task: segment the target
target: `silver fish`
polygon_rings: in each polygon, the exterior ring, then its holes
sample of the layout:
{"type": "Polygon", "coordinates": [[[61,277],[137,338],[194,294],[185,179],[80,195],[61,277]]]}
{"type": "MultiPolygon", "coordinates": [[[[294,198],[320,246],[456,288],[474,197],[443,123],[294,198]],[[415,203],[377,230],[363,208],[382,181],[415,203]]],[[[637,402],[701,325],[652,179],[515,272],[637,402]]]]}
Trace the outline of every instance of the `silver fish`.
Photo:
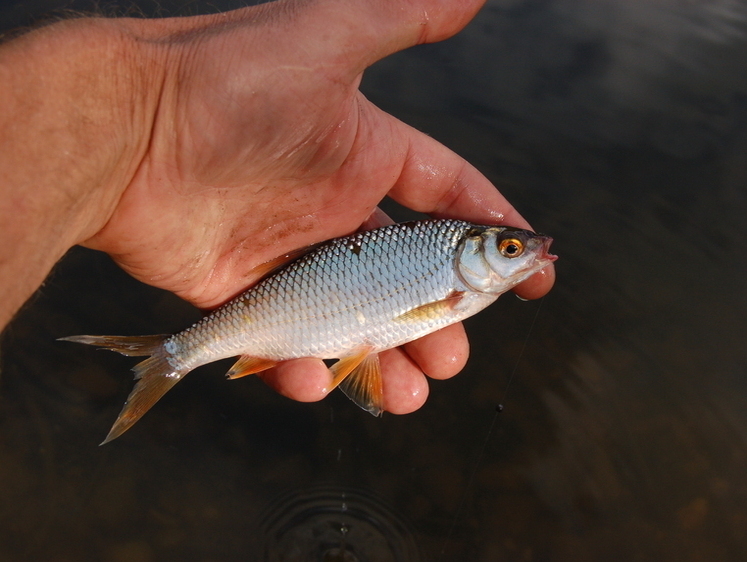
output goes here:
{"type": "Polygon", "coordinates": [[[265,277],[253,287],[183,331],[174,335],[136,336],[71,336],[60,339],[103,347],[130,356],[150,356],[133,368],[137,382],[103,444],[124,433],[159,399],[184,376],[198,366],[231,356],[241,356],[226,375],[232,379],[269,369],[281,361],[305,357],[339,360],[331,366],[333,388],[338,385],[356,404],[376,416],[382,412],[382,387],[378,354],[476,314],[507,291],[556,259],[548,250],[553,239],[525,230],[502,226],[484,226],[458,220],[438,219],[396,224],[339,238],[283,256],[264,265],[265,277]]]}

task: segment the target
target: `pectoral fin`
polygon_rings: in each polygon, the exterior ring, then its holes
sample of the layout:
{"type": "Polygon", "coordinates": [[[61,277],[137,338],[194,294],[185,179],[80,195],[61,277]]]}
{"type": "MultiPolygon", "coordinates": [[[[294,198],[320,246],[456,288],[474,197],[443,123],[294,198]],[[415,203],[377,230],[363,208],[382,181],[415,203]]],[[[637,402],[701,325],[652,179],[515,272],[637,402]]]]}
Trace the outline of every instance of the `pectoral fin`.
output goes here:
{"type": "Polygon", "coordinates": [[[436,320],[452,312],[454,308],[462,299],[464,292],[454,292],[444,299],[425,304],[412,309],[394,318],[394,322],[401,322],[405,323],[416,322],[422,322],[430,320],[436,320]]]}
{"type": "Polygon", "coordinates": [[[383,386],[379,358],[378,354],[369,354],[347,378],[341,382],[340,389],[355,403],[360,407],[375,416],[380,416],[383,411],[383,386]]]}
{"type": "Polygon", "coordinates": [[[278,363],[272,360],[245,355],[242,355],[239,359],[229,370],[226,374],[227,378],[232,380],[260,372],[273,367],[278,363]]]}

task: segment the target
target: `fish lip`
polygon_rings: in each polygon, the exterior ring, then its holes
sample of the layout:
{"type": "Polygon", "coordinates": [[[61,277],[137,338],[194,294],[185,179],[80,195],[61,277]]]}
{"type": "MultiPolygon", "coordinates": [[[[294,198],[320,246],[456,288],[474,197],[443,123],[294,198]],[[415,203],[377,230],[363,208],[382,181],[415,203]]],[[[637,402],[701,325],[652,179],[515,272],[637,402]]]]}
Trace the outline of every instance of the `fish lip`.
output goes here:
{"type": "Polygon", "coordinates": [[[549,252],[550,247],[553,241],[553,238],[548,236],[543,236],[542,247],[541,259],[546,260],[550,262],[555,262],[558,258],[558,256],[553,254],[549,252]]]}

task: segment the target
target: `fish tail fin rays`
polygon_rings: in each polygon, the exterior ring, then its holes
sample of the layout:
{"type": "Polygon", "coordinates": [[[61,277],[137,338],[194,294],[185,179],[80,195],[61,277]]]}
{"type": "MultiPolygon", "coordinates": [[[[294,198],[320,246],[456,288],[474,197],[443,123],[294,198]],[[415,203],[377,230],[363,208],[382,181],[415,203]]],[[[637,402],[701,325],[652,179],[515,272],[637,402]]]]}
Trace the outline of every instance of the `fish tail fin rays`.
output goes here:
{"type": "Polygon", "coordinates": [[[59,338],[58,341],[67,341],[92,345],[120,353],[127,356],[149,356],[154,354],[162,347],[163,343],[170,335],[128,336],[105,336],[77,335],[59,338]]]}
{"type": "Polygon", "coordinates": [[[190,371],[174,369],[168,361],[168,356],[164,353],[152,356],[138,364],[133,369],[137,382],[127,399],[118,417],[101,445],[105,444],[119,437],[131,427],[167,392],[190,371]]]}
{"type": "Polygon", "coordinates": [[[383,388],[380,365],[378,354],[372,352],[372,347],[366,346],[347,356],[341,357],[339,361],[330,367],[333,377],[332,388],[337,386],[358,406],[375,416],[379,416],[383,411],[383,388]]]}
{"type": "Polygon", "coordinates": [[[169,360],[171,357],[164,348],[163,344],[168,335],[148,336],[72,336],[59,339],[97,346],[131,356],[151,356],[133,367],[136,383],[111,429],[101,445],[105,444],[120,436],[131,427],[169,390],[191,370],[180,369],[173,366],[169,360]]]}

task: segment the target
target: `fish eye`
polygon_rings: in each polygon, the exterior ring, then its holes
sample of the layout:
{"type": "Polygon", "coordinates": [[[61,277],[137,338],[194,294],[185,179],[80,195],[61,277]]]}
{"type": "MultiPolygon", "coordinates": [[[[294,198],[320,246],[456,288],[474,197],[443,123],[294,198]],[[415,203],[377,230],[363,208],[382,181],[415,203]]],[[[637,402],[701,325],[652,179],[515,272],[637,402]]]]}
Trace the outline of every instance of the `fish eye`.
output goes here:
{"type": "Polygon", "coordinates": [[[503,256],[507,258],[512,258],[520,256],[524,250],[524,246],[523,242],[516,238],[507,238],[500,241],[498,245],[498,249],[503,256]]]}

